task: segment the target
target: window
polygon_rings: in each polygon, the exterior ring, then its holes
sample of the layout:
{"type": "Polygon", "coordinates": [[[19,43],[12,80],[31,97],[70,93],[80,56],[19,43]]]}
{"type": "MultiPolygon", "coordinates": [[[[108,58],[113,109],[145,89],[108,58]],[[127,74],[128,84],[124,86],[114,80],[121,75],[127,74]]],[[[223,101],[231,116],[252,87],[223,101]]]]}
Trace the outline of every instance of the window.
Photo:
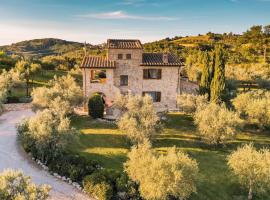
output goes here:
{"type": "Polygon", "coordinates": [[[126,59],[130,60],[131,58],[131,54],[126,54],[126,59]]]}
{"type": "Polygon", "coordinates": [[[161,102],[161,92],[158,92],[155,91],[151,92],[143,92],[143,96],[148,95],[152,97],[154,103],[155,102],[161,102]]]}
{"type": "Polygon", "coordinates": [[[118,54],[118,59],[121,60],[123,59],[123,54],[118,54]]]}
{"type": "Polygon", "coordinates": [[[120,86],[128,86],[128,75],[120,75],[120,86]]]}
{"type": "Polygon", "coordinates": [[[106,83],[107,78],[106,71],[107,70],[90,70],[90,82],[93,83],[106,83]]]}
{"type": "Polygon", "coordinates": [[[143,72],[143,78],[146,79],[161,79],[161,69],[144,69],[143,72]]]}

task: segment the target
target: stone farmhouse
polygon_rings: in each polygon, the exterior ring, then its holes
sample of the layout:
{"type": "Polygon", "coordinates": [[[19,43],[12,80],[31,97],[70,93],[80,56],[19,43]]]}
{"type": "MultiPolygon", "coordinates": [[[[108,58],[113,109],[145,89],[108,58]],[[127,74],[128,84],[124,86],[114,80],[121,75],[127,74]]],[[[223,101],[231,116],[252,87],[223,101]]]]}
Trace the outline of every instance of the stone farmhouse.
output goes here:
{"type": "Polygon", "coordinates": [[[144,53],[141,42],[138,40],[122,40],[109,39],[107,42],[107,57],[87,56],[84,58],[81,65],[83,77],[83,86],[84,96],[88,97],[95,93],[101,93],[103,96],[107,106],[110,107],[113,103],[115,97],[119,94],[125,94],[148,95],[152,97],[155,106],[159,111],[166,110],[174,110],[177,108],[176,101],[177,95],[184,89],[181,85],[181,79],[180,74],[183,63],[174,55],[170,53],[144,53]]]}

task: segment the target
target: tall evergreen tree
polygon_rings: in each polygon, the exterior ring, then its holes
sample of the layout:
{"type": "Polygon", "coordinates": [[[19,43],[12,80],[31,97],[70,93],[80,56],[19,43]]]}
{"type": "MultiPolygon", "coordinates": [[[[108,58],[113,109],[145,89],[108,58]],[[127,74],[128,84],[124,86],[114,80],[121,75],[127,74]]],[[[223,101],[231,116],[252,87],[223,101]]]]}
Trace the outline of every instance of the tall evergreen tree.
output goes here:
{"type": "Polygon", "coordinates": [[[200,84],[200,94],[204,95],[207,94],[209,98],[210,95],[210,93],[211,79],[212,79],[210,71],[211,66],[210,56],[208,52],[207,52],[203,54],[202,74],[200,84]]]}
{"type": "Polygon", "coordinates": [[[213,79],[211,83],[211,95],[210,93],[211,100],[212,102],[219,103],[223,100],[225,89],[225,60],[224,51],[222,47],[221,46],[217,46],[215,49],[215,60],[214,75],[213,79]]]}

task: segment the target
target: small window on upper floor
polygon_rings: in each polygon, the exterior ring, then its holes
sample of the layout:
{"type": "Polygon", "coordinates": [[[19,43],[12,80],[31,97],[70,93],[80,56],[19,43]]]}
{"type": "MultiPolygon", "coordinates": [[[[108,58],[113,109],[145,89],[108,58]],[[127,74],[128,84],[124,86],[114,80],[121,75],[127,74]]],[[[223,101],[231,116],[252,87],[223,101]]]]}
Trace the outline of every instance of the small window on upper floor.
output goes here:
{"type": "Polygon", "coordinates": [[[161,79],[161,75],[162,73],[161,69],[143,69],[143,78],[146,79],[161,79]]]}
{"type": "Polygon", "coordinates": [[[131,54],[126,54],[126,59],[130,60],[131,58],[131,54]]]}
{"type": "Polygon", "coordinates": [[[118,60],[122,60],[123,58],[123,54],[118,54],[118,60]]]}
{"type": "Polygon", "coordinates": [[[120,75],[120,86],[128,86],[128,75],[120,75]]]}

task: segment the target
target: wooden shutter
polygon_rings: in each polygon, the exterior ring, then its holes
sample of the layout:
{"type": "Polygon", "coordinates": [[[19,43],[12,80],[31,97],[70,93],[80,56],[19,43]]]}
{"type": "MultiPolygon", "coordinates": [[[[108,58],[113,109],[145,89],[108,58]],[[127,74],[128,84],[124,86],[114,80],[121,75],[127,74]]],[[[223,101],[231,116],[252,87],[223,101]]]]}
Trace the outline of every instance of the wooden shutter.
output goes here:
{"type": "Polygon", "coordinates": [[[161,102],[161,92],[156,92],[156,102],[161,102]]]}
{"type": "Polygon", "coordinates": [[[143,77],[144,79],[148,79],[148,69],[143,69],[143,77]]]}
{"type": "Polygon", "coordinates": [[[158,79],[161,79],[162,77],[162,70],[160,69],[158,69],[158,79]]]}

